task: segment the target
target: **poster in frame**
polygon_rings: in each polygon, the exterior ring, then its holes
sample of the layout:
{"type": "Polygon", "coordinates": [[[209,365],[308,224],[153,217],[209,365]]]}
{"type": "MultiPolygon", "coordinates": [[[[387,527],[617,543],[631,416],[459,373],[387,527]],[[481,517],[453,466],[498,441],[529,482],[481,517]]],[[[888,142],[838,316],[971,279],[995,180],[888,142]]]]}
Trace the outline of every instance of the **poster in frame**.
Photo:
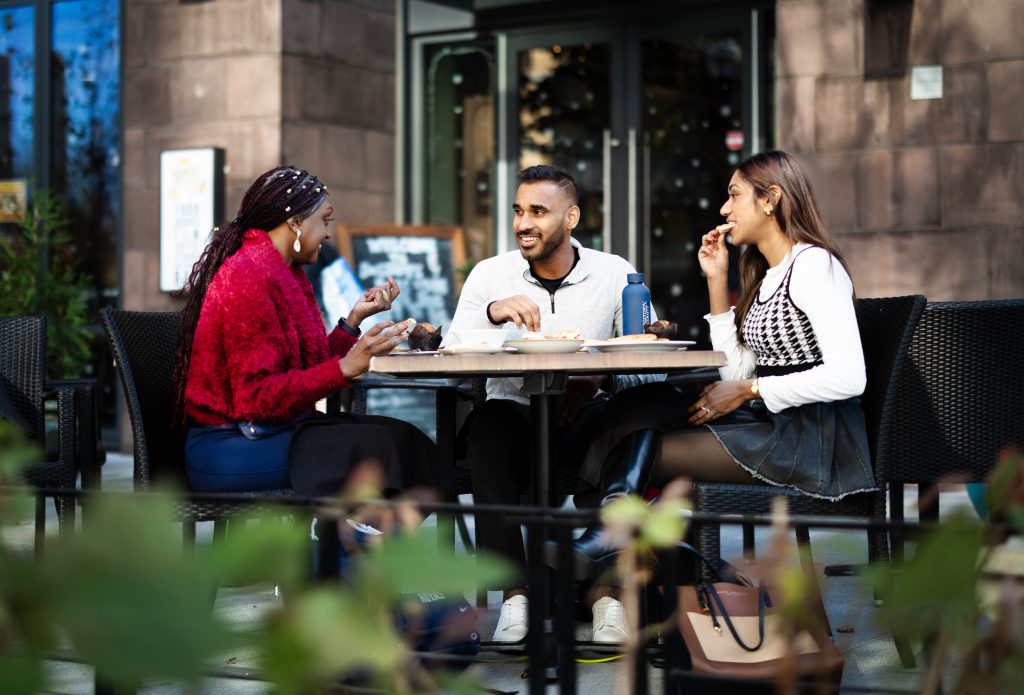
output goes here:
{"type": "Polygon", "coordinates": [[[27,181],[23,179],[16,179],[12,180],[0,180],[0,223],[17,223],[24,220],[27,208],[27,181]]]}

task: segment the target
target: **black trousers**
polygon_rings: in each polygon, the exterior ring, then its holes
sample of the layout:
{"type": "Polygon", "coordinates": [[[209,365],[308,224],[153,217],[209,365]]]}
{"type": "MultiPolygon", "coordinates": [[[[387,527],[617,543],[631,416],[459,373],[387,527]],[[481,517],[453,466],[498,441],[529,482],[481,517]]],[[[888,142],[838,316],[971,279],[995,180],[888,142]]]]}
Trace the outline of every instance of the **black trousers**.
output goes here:
{"type": "Polygon", "coordinates": [[[291,485],[297,494],[311,496],[327,496],[336,494],[345,485],[352,470],[361,462],[373,463],[380,470],[382,491],[387,496],[415,487],[435,487],[439,479],[438,451],[434,442],[416,427],[408,422],[384,416],[336,413],[329,415],[317,415],[302,422],[296,427],[289,451],[289,474],[291,485]]]}
{"type": "MultiPolygon", "coordinates": [[[[533,470],[530,407],[510,400],[491,399],[475,409],[468,426],[467,459],[471,467],[474,502],[480,504],[516,505],[521,503],[521,494],[531,488],[533,470]]],[[[594,399],[583,405],[573,421],[564,426],[553,426],[554,445],[553,467],[577,472],[591,443],[596,437],[606,399],[594,399]]],[[[511,523],[497,515],[479,515],[476,520],[477,545],[479,549],[499,554],[510,560],[523,573],[511,586],[521,584],[527,567],[520,524],[511,523]]],[[[597,505],[596,495],[580,489],[574,497],[576,507],[597,505]]]]}

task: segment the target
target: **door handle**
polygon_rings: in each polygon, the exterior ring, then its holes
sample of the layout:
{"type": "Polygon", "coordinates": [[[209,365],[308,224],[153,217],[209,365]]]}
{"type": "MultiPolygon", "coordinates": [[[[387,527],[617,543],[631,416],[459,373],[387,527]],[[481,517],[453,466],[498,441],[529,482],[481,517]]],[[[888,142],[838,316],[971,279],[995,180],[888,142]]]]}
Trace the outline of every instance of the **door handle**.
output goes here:
{"type": "Polygon", "coordinates": [[[637,130],[634,126],[628,129],[627,194],[627,213],[628,247],[627,260],[637,269],[637,217],[639,212],[637,208],[638,189],[638,155],[637,130]]]}
{"type": "Polygon", "coordinates": [[[602,246],[601,250],[607,253],[611,252],[612,198],[612,149],[619,146],[621,142],[612,136],[610,129],[604,129],[602,133],[602,210],[603,214],[602,221],[602,246]]]}

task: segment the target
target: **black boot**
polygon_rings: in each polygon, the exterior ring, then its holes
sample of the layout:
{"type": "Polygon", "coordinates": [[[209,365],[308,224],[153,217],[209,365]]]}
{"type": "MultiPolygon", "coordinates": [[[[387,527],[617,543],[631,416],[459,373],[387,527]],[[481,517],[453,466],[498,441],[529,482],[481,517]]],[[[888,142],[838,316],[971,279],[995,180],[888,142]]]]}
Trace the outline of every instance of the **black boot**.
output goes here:
{"type": "MultiPolygon", "coordinates": [[[[634,432],[616,446],[606,460],[602,470],[598,492],[603,506],[617,497],[627,494],[643,494],[651,479],[661,439],[660,432],[651,428],[634,432]]],[[[607,544],[602,526],[598,524],[587,528],[574,543],[574,578],[579,581],[589,580],[597,576],[613,562],[619,549],[607,544]]],[[[557,567],[557,547],[553,542],[549,542],[546,549],[547,565],[557,567]]]]}

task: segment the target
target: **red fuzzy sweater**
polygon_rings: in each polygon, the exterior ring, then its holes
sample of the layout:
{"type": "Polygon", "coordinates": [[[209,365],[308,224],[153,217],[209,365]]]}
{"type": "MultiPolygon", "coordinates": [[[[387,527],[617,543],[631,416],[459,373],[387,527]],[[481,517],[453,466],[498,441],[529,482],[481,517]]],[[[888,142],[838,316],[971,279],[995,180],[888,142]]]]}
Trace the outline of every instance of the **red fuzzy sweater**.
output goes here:
{"type": "Polygon", "coordinates": [[[186,384],[186,414],[195,424],[214,425],[245,421],[279,424],[314,409],[316,401],[349,384],[339,367],[339,358],[350,350],[356,339],[339,327],[327,335],[310,284],[301,268],[287,264],[264,231],[253,229],[244,233],[242,247],[222,264],[208,288],[197,325],[186,384]]]}

